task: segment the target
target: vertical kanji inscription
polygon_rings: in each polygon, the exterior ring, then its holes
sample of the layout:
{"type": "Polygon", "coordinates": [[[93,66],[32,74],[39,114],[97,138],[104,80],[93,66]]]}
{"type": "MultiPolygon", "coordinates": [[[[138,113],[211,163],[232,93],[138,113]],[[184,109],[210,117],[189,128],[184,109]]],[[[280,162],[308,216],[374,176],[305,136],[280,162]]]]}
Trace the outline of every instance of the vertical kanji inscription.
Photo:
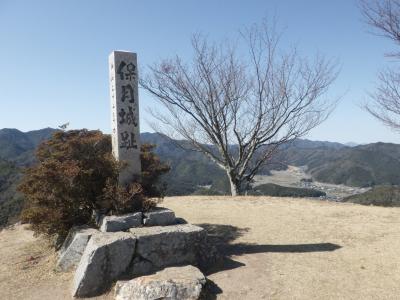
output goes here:
{"type": "Polygon", "coordinates": [[[119,180],[121,185],[127,185],[135,179],[139,177],[141,172],[140,155],[140,139],[138,91],[137,56],[135,53],[120,51],[113,51],[109,57],[109,71],[112,127],[112,144],[113,154],[116,159],[120,161],[126,162],[126,167],[122,170],[119,180]]]}

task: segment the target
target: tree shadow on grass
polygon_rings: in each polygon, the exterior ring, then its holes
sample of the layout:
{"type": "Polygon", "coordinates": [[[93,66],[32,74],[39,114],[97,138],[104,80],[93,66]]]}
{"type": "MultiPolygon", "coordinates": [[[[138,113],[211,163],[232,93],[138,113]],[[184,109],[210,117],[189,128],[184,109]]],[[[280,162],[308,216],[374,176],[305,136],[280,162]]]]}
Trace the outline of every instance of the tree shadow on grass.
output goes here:
{"type": "MultiPolygon", "coordinates": [[[[237,256],[246,254],[265,253],[300,253],[323,252],[327,252],[334,251],[341,248],[341,246],[333,243],[320,243],[300,244],[270,245],[242,243],[238,243],[232,244],[233,241],[245,234],[251,229],[247,228],[240,228],[232,225],[212,224],[196,224],[205,229],[207,233],[207,240],[210,248],[213,247],[217,249],[220,256],[217,263],[214,264],[205,270],[205,274],[208,275],[245,266],[245,264],[231,259],[230,256],[235,255],[237,256]]],[[[206,299],[215,299],[216,295],[222,293],[222,290],[213,282],[208,280],[206,287],[206,299]]]]}
{"type": "Polygon", "coordinates": [[[339,245],[330,243],[323,243],[301,244],[275,245],[268,245],[246,244],[241,243],[227,246],[225,254],[230,255],[238,255],[258,253],[276,252],[281,253],[297,253],[320,252],[325,252],[334,251],[341,248],[339,245]]]}

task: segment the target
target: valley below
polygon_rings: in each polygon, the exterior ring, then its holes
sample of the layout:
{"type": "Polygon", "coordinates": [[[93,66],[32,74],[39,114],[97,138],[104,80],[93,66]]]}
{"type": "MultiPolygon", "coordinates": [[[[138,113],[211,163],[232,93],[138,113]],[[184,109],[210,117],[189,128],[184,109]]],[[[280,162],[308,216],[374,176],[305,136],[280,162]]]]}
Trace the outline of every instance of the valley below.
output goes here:
{"type": "Polygon", "coordinates": [[[371,189],[369,188],[353,187],[340,184],[334,184],[315,181],[312,178],[307,172],[307,166],[288,166],[287,170],[272,170],[269,175],[255,175],[253,186],[255,187],[264,184],[270,183],[286,187],[305,188],[318,190],[326,193],[326,196],[319,197],[324,199],[336,201],[340,201],[344,198],[354,195],[363,193],[371,189]]]}

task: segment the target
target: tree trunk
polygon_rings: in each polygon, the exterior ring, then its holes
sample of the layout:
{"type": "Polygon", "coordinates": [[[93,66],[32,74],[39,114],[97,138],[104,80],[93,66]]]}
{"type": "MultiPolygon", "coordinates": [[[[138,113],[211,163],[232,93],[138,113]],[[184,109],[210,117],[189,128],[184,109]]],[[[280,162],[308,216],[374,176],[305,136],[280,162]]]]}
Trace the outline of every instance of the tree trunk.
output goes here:
{"type": "Polygon", "coordinates": [[[241,181],[236,178],[235,174],[231,174],[233,173],[229,171],[227,171],[228,178],[230,183],[231,194],[232,196],[236,196],[241,195],[241,181]]]}

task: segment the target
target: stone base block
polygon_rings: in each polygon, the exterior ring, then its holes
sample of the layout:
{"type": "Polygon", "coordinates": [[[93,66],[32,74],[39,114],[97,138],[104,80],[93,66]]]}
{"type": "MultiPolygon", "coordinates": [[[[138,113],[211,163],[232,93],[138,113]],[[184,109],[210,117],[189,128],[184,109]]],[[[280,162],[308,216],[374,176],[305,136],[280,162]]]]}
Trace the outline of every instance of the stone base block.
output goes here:
{"type": "Polygon", "coordinates": [[[152,299],[187,300],[194,300],[199,299],[202,289],[206,281],[205,277],[197,268],[190,266],[167,268],[152,275],[139,277],[129,281],[118,281],[115,288],[115,300],[148,300],[152,299]]]}
{"type": "Polygon", "coordinates": [[[166,208],[160,207],[156,207],[147,212],[143,213],[143,222],[144,226],[164,226],[176,224],[176,222],[175,213],[171,210],[166,208]]]}
{"type": "Polygon", "coordinates": [[[198,256],[200,247],[204,242],[206,238],[206,233],[203,228],[189,224],[179,224],[179,225],[133,228],[129,231],[136,237],[137,241],[135,255],[131,270],[131,275],[141,275],[160,270],[166,267],[184,265],[188,264],[197,265],[199,260],[198,256]]]}
{"type": "Polygon", "coordinates": [[[59,257],[56,266],[56,270],[61,271],[68,271],[76,267],[80,260],[88,242],[92,235],[99,232],[97,229],[91,228],[87,226],[82,226],[78,227],[75,227],[71,229],[62,247],[59,252],[59,257]]]}
{"type": "Polygon", "coordinates": [[[114,233],[99,233],[92,236],[83,254],[75,274],[72,293],[73,297],[88,297],[95,296],[106,290],[113,281],[119,279],[122,274],[128,269],[133,257],[135,249],[135,238],[132,234],[123,232],[116,232],[114,233]]]}
{"type": "Polygon", "coordinates": [[[130,228],[137,227],[142,225],[142,213],[140,212],[135,212],[137,213],[133,213],[119,216],[103,216],[100,221],[100,230],[103,232],[112,232],[125,231],[129,229],[130,228]]]}

